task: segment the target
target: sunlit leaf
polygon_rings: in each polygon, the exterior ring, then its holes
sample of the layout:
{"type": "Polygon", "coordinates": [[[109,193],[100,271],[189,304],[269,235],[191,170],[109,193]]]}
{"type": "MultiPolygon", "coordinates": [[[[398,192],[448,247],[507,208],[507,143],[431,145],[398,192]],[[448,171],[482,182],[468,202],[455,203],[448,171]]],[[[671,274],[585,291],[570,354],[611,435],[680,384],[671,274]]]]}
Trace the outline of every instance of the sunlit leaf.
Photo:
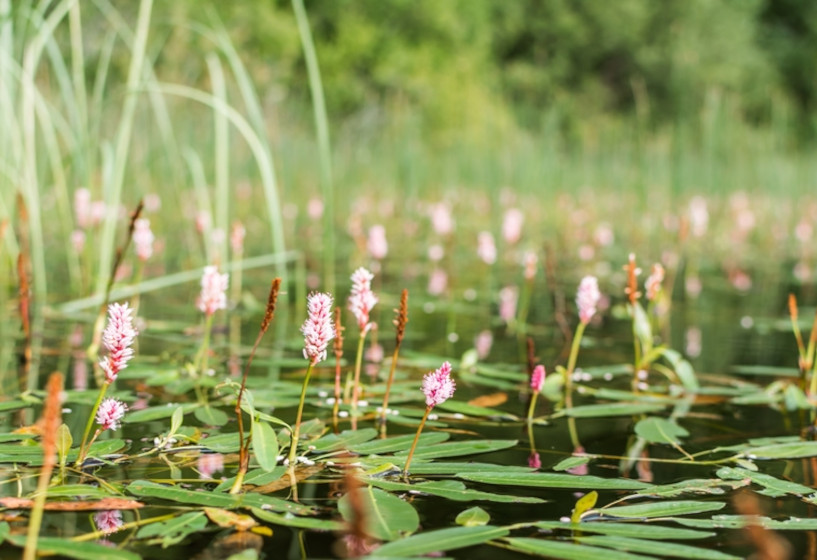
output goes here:
{"type": "MultiPolygon", "coordinates": [[[[432,458],[466,456],[496,451],[513,447],[517,444],[517,440],[476,440],[472,441],[464,441],[446,442],[416,450],[414,457],[428,459],[432,458]]],[[[398,456],[408,455],[408,451],[395,454],[398,456]]]]}
{"type": "Polygon", "coordinates": [[[740,560],[740,557],[705,548],[701,548],[672,542],[671,546],[661,547],[660,551],[656,550],[656,543],[653,541],[627,537],[615,536],[588,536],[578,538],[579,542],[605,547],[619,551],[628,551],[640,553],[654,554],[658,552],[663,556],[689,559],[694,560],[740,560]]]}
{"type": "Polygon", "coordinates": [[[449,400],[439,405],[435,409],[441,409],[450,412],[476,417],[486,417],[491,418],[496,417],[510,419],[516,419],[518,417],[510,413],[494,409],[454,400],[449,400]]]}
{"type": "Polygon", "coordinates": [[[598,494],[596,491],[592,491],[583,496],[577,501],[575,506],[571,515],[571,520],[573,523],[577,523],[585,512],[591,509],[595,506],[598,499],[598,494]]]}
{"type": "Polygon", "coordinates": [[[572,531],[577,531],[637,538],[661,540],[679,540],[711,538],[715,533],[682,528],[663,526],[638,520],[638,521],[625,523],[608,521],[598,522],[590,522],[584,521],[578,524],[560,521],[535,523],[534,526],[543,529],[560,529],[572,531]]]}
{"type": "Polygon", "coordinates": [[[264,421],[254,421],[251,428],[252,438],[251,444],[254,452],[256,461],[263,470],[270,472],[277,466],[278,449],[278,444],[277,437],[272,427],[264,421]]]}
{"type": "Polygon", "coordinates": [[[694,392],[698,391],[700,387],[697,377],[690,363],[682,357],[680,353],[673,349],[665,348],[663,354],[664,358],[668,360],[672,366],[681,383],[687,391],[694,392]]]}
{"type": "Polygon", "coordinates": [[[206,507],[202,510],[212,522],[223,528],[233,528],[240,531],[247,531],[258,524],[251,516],[243,514],[239,514],[226,510],[218,508],[210,508],[206,507]]]}
{"type": "MultiPolygon", "coordinates": [[[[404,435],[369,441],[362,443],[349,446],[348,450],[354,453],[358,453],[363,455],[376,454],[382,454],[408,450],[413,442],[415,436],[413,433],[404,435]]],[[[430,445],[440,443],[449,439],[450,435],[446,432],[431,432],[421,434],[418,444],[419,448],[430,445]]]]}
{"type": "Polygon", "coordinates": [[[597,560],[601,558],[608,560],[642,560],[653,556],[644,556],[571,542],[523,537],[505,538],[510,550],[528,554],[532,554],[554,559],[573,560],[597,560]]]}
{"type": "Polygon", "coordinates": [[[351,446],[372,440],[378,435],[378,431],[373,428],[366,428],[359,430],[348,430],[344,431],[339,434],[330,434],[322,437],[310,443],[310,447],[316,452],[323,452],[349,449],[351,446]]]}
{"type": "Polygon", "coordinates": [[[349,492],[338,501],[338,510],[346,522],[352,523],[358,514],[353,508],[353,498],[358,501],[363,509],[364,529],[369,536],[382,540],[390,541],[404,537],[416,531],[419,526],[419,517],[415,509],[408,503],[396,496],[379,489],[370,486],[355,489],[356,497],[350,496],[349,492]]]}
{"type": "MultiPolygon", "coordinates": [[[[185,411],[182,406],[177,406],[173,411],[171,416],[170,433],[175,434],[181,428],[183,421],[185,411]]],[[[198,408],[195,410],[199,410],[198,408]]]]}
{"type": "Polygon", "coordinates": [[[647,518],[666,517],[682,515],[688,515],[719,510],[727,505],[722,502],[684,501],[660,501],[658,502],[649,502],[632,505],[611,507],[597,510],[598,514],[605,517],[630,518],[647,518]]]}
{"type": "Polygon", "coordinates": [[[68,454],[73,443],[73,439],[70,430],[66,424],[62,423],[57,430],[56,445],[60,464],[63,465],[66,463],[68,454]]]}
{"type": "Polygon", "coordinates": [[[635,433],[651,443],[677,444],[681,438],[689,435],[688,431],[673,421],[665,418],[657,417],[649,417],[641,420],[635,425],[635,433]]]}
{"type": "Polygon", "coordinates": [[[779,497],[788,494],[799,496],[809,495],[815,493],[815,489],[793,482],[784,480],[765,474],[740,468],[726,467],[722,467],[716,473],[718,477],[728,480],[750,480],[754,483],[764,487],[759,493],[774,497],[779,497]]]}
{"type": "MultiPolygon", "coordinates": [[[[113,550],[108,546],[92,542],[77,542],[57,537],[41,537],[37,538],[37,551],[42,554],[59,555],[60,557],[81,560],[111,560],[112,556],[119,560],[140,560],[140,555],[126,550],[118,549],[113,550]]],[[[7,540],[19,547],[24,547],[26,538],[25,534],[18,535],[8,535],[7,540]]]]}
{"type": "Polygon", "coordinates": [[[229,453],[238,451],[240,447],[239,435],[236,431],[232,433],[224,433],[210,436],[201,440],[201,445],[213,451],[220,453],[229,453]]]}
{"type": "Polygon", "coordinates": [[[758,525],[764,528],[774,530],[791,530],[812,531],[817,530],[817,518],[792,518],[780,520],[774,520],[764,516],[719,515],[715,515],[710,519],[676,518],[668,518],[667,521],[672,521],[689,527],[709,529],[740,529],[749,525],[758,525]]]}
{"type": "Polygon", "coordinates": [[[542,488],[570,488],[586,490],[635,490],[646,488],[647,484],[634,480],[610,478],[610,479],[587,475],[575,475],[559,473],[542,473],[538,472],[526,473],[514,473],[494,472],[492,473],[462,474],[458,477],[467,480],[488,484],[542,488]]]}
{"type": "Polygon", "coordinates": [[[208,520],[203,511],[195,511],[182,514],[178,516],[168,520],[159,521],[145,525],[139,528],[136,537],[144,539],[155,538],[160,538],[163,546],[169,546],[179,542],[191,534],[195,533],[203,529],[207,526],[208,520]]]}
{"type": "Polygon", "coordinates": [[[374,486],[391,491],[400,491],[439,496],[454,501],[464,502],[481,500],[485,501],[509,503],[541,503],[546,500],[528,496],[517,496],[506,494],[498,494],[478,491],[472,488],[467,488],[462,482],[453,480],[446,480],[422,482],[412,484],[390,480],[366,478],[366,482],[374,486]]]}
{"type": "Polygon", "coordinates": [[[606,417],[615,416],[627,416],[641,414],[647,414],[663,410],[665,406],[661,404],[643,403],[611,403],[609,404],[597,404],[585,405],[563,409],[554,415],[554,417],[565,416],[580,418],[606,417]]]}
{"type": "Polygon", "coordinates": [[[479,506],[470,508],[459,513],[455,519],[455,521],[458,525],[468,527],[487,525],[490,520],[490,515],[479,506]]]}
{"type": "Polygon", "coordinates": [[[559,472],[564,471],[583,465],[587,464],[591,461],[592,457],[588,456],[572,456],[564,459],[552,467],[552,470],[559,472]]]}
{"type": "Polygon", "coordinates": [[[303,529],[309,529],[319,531],[340,531],[347,527],[345,523],[339,521],[326,519],[320,519],[312,517],[301,517],[293,515],[289,513],[284,514],[280,514],[256,508],[251,510],[254,516],[261,520],[272,524],[303,529]]]}
{"type": "Polygon", "coordinates": [[[170,402],[166,405],[157,406],[131,412],[124,416],[123,423],[139,423],[170,418],[178,408],[181,408],[185,414],[196,409],[199,405],[195,403],[175,404],[170,402]]]}
{"type": "Polygon", "coordinates": [[[742,454],[747,458],[752,460],[759,459],[791,459],[817,456],[817,441],[796,441],[798,442],[781,443],[745,449],[742,454]]]}
{"type": "Polygon", "coordinates": [[[689,479],[674,483],[663,485],[656,485],[639,491],[637,495],[647,497],[676,497],[685,494],[706,494],[717,495],[724,494],[728,488],[729,491],[749,484],[743,480],[733,481],[727,481],[719,479],[689,479]]]}
{"type": "Polygon", "coordinates": [[[202,423],[209,426],[224,426],[229,420],[229,416],[223,411],[209,405],[194,409],[194,416],[202,423]]]}
{"type": "Polygon", "coordinates": [[[419,556],[441,551],[446,551],[476,545],[507,535],[510,531],[505,527],[484,526],[475,527],[456,527],[422,532],[381,546],[377,551],[378,557],[394,557],[419,556]]]}

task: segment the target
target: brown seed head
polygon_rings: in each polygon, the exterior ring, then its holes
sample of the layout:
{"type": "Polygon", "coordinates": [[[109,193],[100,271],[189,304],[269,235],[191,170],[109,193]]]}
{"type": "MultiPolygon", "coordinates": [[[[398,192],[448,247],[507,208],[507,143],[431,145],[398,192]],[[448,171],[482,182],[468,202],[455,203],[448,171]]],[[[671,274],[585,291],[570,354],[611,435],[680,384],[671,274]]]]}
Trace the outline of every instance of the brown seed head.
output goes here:
{"type": "Polygon", "coordinates": [[[403,289],[401,296],[401,300],[399,309],[395,309],[396,316],[393,322],[396,328],[396,343],[399,347],[403,339],[405,332],[405,328],[408,321],[408,309],[407,305],[408,297],[408,289],[403,289]]]}
{"type": "Polygon", "coordinates": [[[267,304],[264,317],[261,324],[261,332],[265,334],[273,318],[281,283],[281,278],[277,277],[272,280],[272,281],[267,304]]]}
{"type": "Polygon", "coordinates": [[[798,311],[796,297],[793,293],[790,293],[788,297],[788,305],[789,311],[792,321],[797,321],[798,317],[798,311]]]}
{"type": "Polygon", "coordinates": [[[339,306],[335,308],[334,316],[335,336],[333,349],[335,355],[338,360],[343,356],[343,330],[345,330],[341,323],[342,310],[339,306]]]}
{"type": "Polygon", "coordinates": [[[628,297],[629,301],[634,306],[641,294],[638,290],[637,276],[642,272],[636,266],[636,261],[634,253],[630,253],[628,263],[624,268],[627,272],[628,279],[626,288],[625,289],[625,293],[628,297]]]}
{"type": "Polygon", "coordinates": [[[44,457],[44,467],[49,464],[52,468],[56,463],[56,440],[57,432],[61,422],[61,394],[63,386],[62,374],[58,372],[54,372],[50,376],[46,387],[47,391],[41,424],[42,436],[42,442],[44,457]]]}

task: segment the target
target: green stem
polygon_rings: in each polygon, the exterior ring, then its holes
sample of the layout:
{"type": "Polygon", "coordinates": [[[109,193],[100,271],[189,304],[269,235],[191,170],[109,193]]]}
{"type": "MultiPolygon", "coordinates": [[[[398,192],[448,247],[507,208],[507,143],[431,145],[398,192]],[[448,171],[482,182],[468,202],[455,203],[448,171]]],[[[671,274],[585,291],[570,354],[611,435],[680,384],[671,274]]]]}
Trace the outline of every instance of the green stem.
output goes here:
{"type": "Polygon", "coordinates": [[[539,392],[533,392],[530,403],[528,411],[527,417],[529,424],[532,420],[535,407],[536,403],[539,392]]]}
{"type": "Polygon", "coordinates": [[[412,459],[421,434],[422,430],[431,411],[433,407],[431,406],[427,406],[426,410],[419,426],[406,461],[403,471],[403,477],[408,477],[409,473],[409,467],[412,459]]]}
{"type": "Polygon", "coordinates": [[[299,404],[295,423],[293,426],[292,439],[288,457],[288,462],[291,468],[293,468],[297,451],[297,446],[300,433],[300,427],[305,400],[308,383],[314,367],[314,362],[310,360],[306,373],[301,392],[299,404]]]}
{"type": "Polygon", "coordinates": [[[574,451],[581,446],[578,436],[577,430],[576,419],[573,417],[568,417],[568,424],[569,432],[574,451]]]}
{"type": "Polygon", "coordinates": [[[358,345],[355,363],[354,381],[352,395],[352,421],[353,429],[356,429],[357,421],[358,400],[360,389],[360,377],[362,362],[364,343],[367,332],[364,328],[361,333],[358,345]]]}
{"type": "Polygon", "coordinates": [[[392,358],[389,375],[381,409],[380,421],[381,425],[381,434],[385,436],[385,431],[387,410],[390,392],[393,382],[399,350],[399,343],[395,348],[392,358]]]}
{"type": "Polygon", "coordinates": [[[572,378],[576,363],[581,340],[587,323],[580,322],[575,332],[572,344],[564,379],[565,393],[565,404],[566,408],[572,408],[572,378]]]}
{"type": "Polygon", "coordinates": [[[86,426],[84,431],[79,453],[75,466],[81,468],[88,451],[86,444],[94,422],[95,416],[103,399],[108,387],[111,384],[106,381],[100,389],[99,394],[86,423],[86,426]]]}

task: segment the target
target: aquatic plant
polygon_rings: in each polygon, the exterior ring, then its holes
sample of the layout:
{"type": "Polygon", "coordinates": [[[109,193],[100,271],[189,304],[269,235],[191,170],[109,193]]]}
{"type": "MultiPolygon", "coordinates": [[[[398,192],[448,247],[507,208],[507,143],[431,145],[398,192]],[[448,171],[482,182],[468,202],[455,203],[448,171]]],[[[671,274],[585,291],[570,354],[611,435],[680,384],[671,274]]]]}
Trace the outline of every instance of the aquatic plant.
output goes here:
{"type": "Polygon", "coordinates": [[[360,376],[366,335],[376,325],[370,319],[370,312],[379,300],[371,289],[371,282],[374,276],[370,271],[362,267],[354,272],[351,277],[352,284],[351,293],[348,299],[348,308],[355,317],[359,331],[359,337],[355,361],[354,378],[352,390],[352,420],[355,426],[357,419],[358,403],[361,389],[360,384],[360,376]]]}
{"type": "Polygon", "coordinates": [[[452,397],[456,388],[456,383],[451,377],[451,364],[445,361],[438,369],[425,375],[422,384],[422,391],[425,397],[426,408],[417,430],[402,471],[405,478],[409,475],[409,467],[413,457],[423,428],[431,412],[434,407],[443,403],[447,400],[452,397]]]}

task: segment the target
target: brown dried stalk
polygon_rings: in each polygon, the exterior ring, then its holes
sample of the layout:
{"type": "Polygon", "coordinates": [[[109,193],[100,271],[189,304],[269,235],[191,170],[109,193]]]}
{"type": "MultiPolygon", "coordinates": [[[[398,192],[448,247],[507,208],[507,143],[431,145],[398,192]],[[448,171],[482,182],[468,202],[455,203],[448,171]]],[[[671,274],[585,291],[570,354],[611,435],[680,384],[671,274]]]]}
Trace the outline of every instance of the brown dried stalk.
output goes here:
{"type": "Polygon", "coordinates": [[[631,253],[628,260],[628,264],[624,267],[627,272],[627,286],[625,289],[625,293],[628,297],[630,304],[635,305],[641,295],[638,289],[637,277],[640,272],[636,265],[635,255],[631,253]]]}
{"type": "Polygon", "coordinates": [[[43,462],[40,472],[34,504],[31,512],[23,560],[34,560],[36,556],[36,547],[41,525],[47,492],[53,470],[57,462],[57,435],[61,420],[61,395],[63,384],[62,373],[56,372],[49,377],[47,385],[47,393],[40,428],[42,436],[41,442],[43,450],[43,462]]]}
{"type": "Polygon", "coordinates": [[[17,207],[19,222],[19,252],[17,260],[18,286],[18,307],[24,336],[22,364],[18,380],[19,387],[21,392],[27,389],[32,359],[31,314],[30,254],[28,214],[24,199],[18,192],[17,201],[17,207]]]}
{"type": "Polygon", "coordinates": [[[246,383],[250,367],[255,354],[263,336],[268,329],[274,315],[281,283],[281,278],[276,277],[272,281],[264,316],[262,320],[259,332],[247,360],[243,375],[240,389],[238,393],[235,410],[238,421],[240,447],[239,452],[239,471],[231,491],[236,494],[241,488],[243,478],[248,469],[249,459],[249,448],[251,440],[251,435],[244,439],[244,432],[243,417],[241,409],[242,398],[246,388],[246,383]]]}
{"type": "Polygon", "coordinates": [[[396,328],[395,341],[395,347],[391,362],[389,375],[380,414],[381,431],[381,435],[385,435],[385,427],[389,396],[393,381],[400,347],[405,334],[405,329],[408,322],[408,290],[403,288],[399,309],[395,309],[396,316],[393,322],[396,328]]]}
{"type": "Polygon", "coordinates": [[[759,560],[786,560],[792,557],[792,548],[790,543],[776,532],[765,528],[760,524],[759,519],[763,514],[757,497],[749,492],[740,492],[734,497],[733,502],[735,508],[740,515],[759,520],[754,523],[750,521],[744,528],[745,533],[757,550],[757,554],[752,556],[759,560]]]}

